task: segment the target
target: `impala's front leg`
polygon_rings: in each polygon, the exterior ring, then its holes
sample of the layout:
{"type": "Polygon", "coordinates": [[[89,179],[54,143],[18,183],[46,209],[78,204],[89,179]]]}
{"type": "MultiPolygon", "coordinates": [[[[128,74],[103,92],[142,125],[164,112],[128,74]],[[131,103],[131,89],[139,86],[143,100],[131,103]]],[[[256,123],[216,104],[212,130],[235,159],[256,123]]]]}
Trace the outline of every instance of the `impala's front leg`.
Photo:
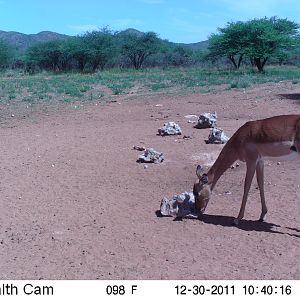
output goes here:
{"type": "Polygon", "coordinates": [[[264,187],[264,162],[263,160],[259,160],[257,164],[256,169],[257,181],[260,193],[262,209],[261,214],[259,220],[260,221],[262,222],[267,212],[267,207],[265,202],[264,187]]]}
{"type": "Polygon", "coordinates": [[[244,188],[244,192],[241,207],[237,218],[233,221],[235,225],[238,225],[240,220],[244,217],[244,214],[247,200],[249,191],[250,189],[253,178],[256,168],[256,160],[252,161],[248,161],[246,162],[247,166],[246,177],[245,176],[244,188]]]}

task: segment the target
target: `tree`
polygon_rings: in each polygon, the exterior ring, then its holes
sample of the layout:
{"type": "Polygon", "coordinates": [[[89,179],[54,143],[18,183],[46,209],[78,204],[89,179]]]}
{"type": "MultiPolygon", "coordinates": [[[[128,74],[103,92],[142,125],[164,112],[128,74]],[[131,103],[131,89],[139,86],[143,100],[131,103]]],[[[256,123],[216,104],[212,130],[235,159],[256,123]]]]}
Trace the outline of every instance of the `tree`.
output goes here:
{"type": "Polygon", "coordinates": [[[0,68],[4,68],[5,67],[9,64],[10,60],[13,56],[13,54],[12,47],[5,41],[0,39],[0,68]]]}
{"type": "Polygon", "coordinates": [[[85,33],[82,37],[83,41],[87,48],[87,52],[88,60],[90,64],[93,71],[95,71],[99,66],[102,71],[106,64],[111,60],[115,53],[116,48],[115,45],[112,32],[108,28],[104,28],[100,31],[94,31],[85,33]]]}
{"type": "Polygon", "coordinates": [[[239,68],[244,56],[248,56],[250,59],[260,72],[262,71],[267,61],[270,57],[275,56],[292,47],[295,43],[297,37],[299,25],[286,19],[281,19],[275,17],[265,18],[251,20],[246,22],[229,22],[225,28],[218,28],[219,33],[211,35],[209,39],[210,58],[223,57],[228,57],[236,69],[239,68]]]}
{"type": "Polygon", "coordinates": [[[57,71],[61,69],[60,58],[61,60],[61,46],[64,41],[58,40],[51,40],[47,42],[41,42],[34,45],[28,48],[25,54],[25,60],[27,64],[30,68],[34,68],[34,66],[38,66],[42,69],[52,70],[53,71],[57,71]]]}
{"type": "Polygon", "coordinates": [[[260,72],[263,71],[265,65],[267,61],[270,57],[281,56],[284,51],[292,48],[296,44],[299,25],[294,22],[290,21],[286,19],[280,19],[273,17],[269,19],[265,17],[261,19],[255,19],[247,22],[246,24],[248,31],[246,36],[247,44],[245,50],[246,55],[253,59],[254,64],[260,72]]]}
{"type": "Polygon", "coordinates": [[[209,53],[209,50],[207,49],[195,49],[193,52],[192,58],[195,64],[196,63],[206,63],[207,61],[207,57],[209,53]]]}
{"type": "Polygon", "coordinates": [[[160,41],[156,34],[152,32],[145,33],[139,33],[141,34],[133,33],[121,33],[121,53],[129,59],[135,69],[140,69],[145,60],[151,55],[156,53],[159,51],[160,41]]]}
{"type": "Polygon", "coordinates": [[[172,51],[169,51],[169,55],[168,60],[169,58],[169,63],[174,66],[181,66],[188,65],[191,61],[191,60],[193,53],[192,49],[190,49],[190,48],[178,45],[177,45],[170,50],[172,51]]]}
{"type": "Polygon", "coordinates": [[[226,57],[230,60],[236,70],[240,67],[243,57],[245,54],[245,49],[246,43],[245,38],[246,28],[245,23],[241,22],[231,22],[224,28],[218,28],[219,34],[212,34],[209,38],[209,48],[210,52],[209,57],[214,60],[220,57],[226,57]]]}
{"type": "Polygon", "coordinates": [[[26,53],[26,58],[27,66],[33,70],[36,65],[41,69],[56,71],[64,71],[70,69],[71,67],[78,68],[82,73],[87,67],[94,71],[99,67],[102,69],[112,57],[115,51],[113,36],[109,30],[105,29],[101,31],[88,32],[81,36],[73,37],[63,40],[53,40],[51,41],[38,43],[29,48],[26,53]]]}
{"type": "Polygon", "coordinates": [[[68,65],[72,64],[72,67],[76,67],[82,72],[83,72],[89,60],[88,53],[88,47],[82,37],[76,36],[77,37],[72,37],[66,40],[61,46],[61,60],[67,69],[68,65]]]}

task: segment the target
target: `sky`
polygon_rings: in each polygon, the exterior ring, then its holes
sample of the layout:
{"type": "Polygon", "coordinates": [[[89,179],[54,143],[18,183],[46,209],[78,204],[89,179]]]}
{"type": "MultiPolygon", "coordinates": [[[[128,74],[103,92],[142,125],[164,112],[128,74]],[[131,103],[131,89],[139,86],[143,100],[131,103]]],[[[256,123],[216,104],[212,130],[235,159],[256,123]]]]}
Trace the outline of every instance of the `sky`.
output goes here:
{"type": "Polygon", "coordinates": [[[207,40],[210,34],[217,32],[217,28],[224,27],[229,21],[244,21],[256,18],[276,16],[281,18],[285,18],[300,23],[300,0],[172,0],[110,0],[106,1],[100,0],[0,0],[0,30],[7,31],[15,31],[30,34],[37,33],[41,31],[52,31],[69,35],[77,35],[88,31],[100,29],[107,26],[114,31],[118,31],[133,28],[144,32],[153,31],[161,38],[172,42],[191,43],[207,40]]]}

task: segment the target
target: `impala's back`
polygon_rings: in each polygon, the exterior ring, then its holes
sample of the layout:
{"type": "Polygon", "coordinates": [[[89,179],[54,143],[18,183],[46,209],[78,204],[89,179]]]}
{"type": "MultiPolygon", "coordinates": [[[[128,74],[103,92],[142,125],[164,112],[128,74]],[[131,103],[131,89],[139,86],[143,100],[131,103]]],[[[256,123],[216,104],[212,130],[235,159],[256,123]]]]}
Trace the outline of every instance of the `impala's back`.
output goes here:
{"type": "Polygon", "coordinates": [[[280,160],[280,161],[287,160],[296,160],[300,159],[300,115],[282,115],[260,120],[247,122],[234,134],[233,139],[236,146],[244,156],[250,153],[255,157],[256,155],[262,158],[280,160]]]}

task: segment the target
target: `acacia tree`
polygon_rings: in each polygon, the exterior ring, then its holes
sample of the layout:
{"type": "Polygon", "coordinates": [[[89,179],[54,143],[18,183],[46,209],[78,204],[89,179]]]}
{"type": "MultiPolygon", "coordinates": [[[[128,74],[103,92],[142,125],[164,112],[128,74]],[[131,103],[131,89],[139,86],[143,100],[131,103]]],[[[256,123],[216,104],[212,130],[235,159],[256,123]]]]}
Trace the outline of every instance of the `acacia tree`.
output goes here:
{"type": "Polygon", "coordinates": [[[13,55],[12,52],[12,47],[5,41],[1,39],[0,40],[0,68],[3,68],[7,66],[9,62],[13,55]]]}
{"type": "Polygon", "coordinates": [[[209,56],[212,60],[220,57],[226,57],[230,60],[236,70],[239,68],[245,54],[245,49],[246,43],[245,36],[247,29],[244,22],[229,22],[226,28],[218,28],[219,34],[212,34],[209,38],[209,52],[210,50],[209,56]]]}
{"type": "Polygon", "coordinates": [[[263,71],[265,65],[269,58],[280,54],[284,51],[290,49],[296,42],[298,33],[299,25],[292,21],[285,19],[280,19],[276,17],[264,18],[251,20],[246,22],[231,22],[224,28],[217,29],[220,33],[212,35],[209,40],[210,46],[210,57],[229,57],[235,68],[239,68],[241,62],[244,56],[248,56],[250,59],[260,72],[263,71]]]}
{"type": "Polygon", "coordinates": [[[82,37],[76,36],[77,37],[72,37],[63,42],[61,49],[62,50],[62,54],[61,58],[65,65],[67,66],[71,64],[72,62],[72,67],[78,68],[82,73],[89,61],[88,52],[88,47],[82,37]]]}
{"type": "Polygon", "coordinates": [[[60,70],[61,47],[63,41],[59,40],[50,40],[50,41],[38,43],[28,48],[25,55],[25,59],[28,66],[32,67],[37,66],[43,69],[51,70],[56,71],[60,70]]]}
{"type": "Polygon", "coordinates": [[[95,71],[99,66],[102,71],[106,64],[111,60],[115,53],[116,48],[115,46],[113,33],[107,28],[103,28],[102,30],[98,31],[94,31],[85,33],[82,37],[83,41],[87,48],[87,52],[88,60],[90,64],[93,71],[95,71]]]}
{"type": "Polygon", "coordinates": [[[135,69],[140,69],[146,58],[153,54],[157,53],[159,51],[160,41],[156,34],[152,32],[148,32],[146,33],[139,33],[141,34],[133,33],[123,33],[121,36],[121,53],[130,60],[135,69]]]}
{"type": "Polygon", "coordinates": [[[248,29],[246,37],[247,43],[245,50],[246,55],[250,57],[259,71],[263,71],[264,66],[270,57],[274,57],[281,56],[284,51],[292,48],[296,44],[298,32],[299,25],[292,21],[285,19],[281,19],[273,17],[269,19],[268,18],[256,19],[247,22],[246,25],[248,29]]]}

